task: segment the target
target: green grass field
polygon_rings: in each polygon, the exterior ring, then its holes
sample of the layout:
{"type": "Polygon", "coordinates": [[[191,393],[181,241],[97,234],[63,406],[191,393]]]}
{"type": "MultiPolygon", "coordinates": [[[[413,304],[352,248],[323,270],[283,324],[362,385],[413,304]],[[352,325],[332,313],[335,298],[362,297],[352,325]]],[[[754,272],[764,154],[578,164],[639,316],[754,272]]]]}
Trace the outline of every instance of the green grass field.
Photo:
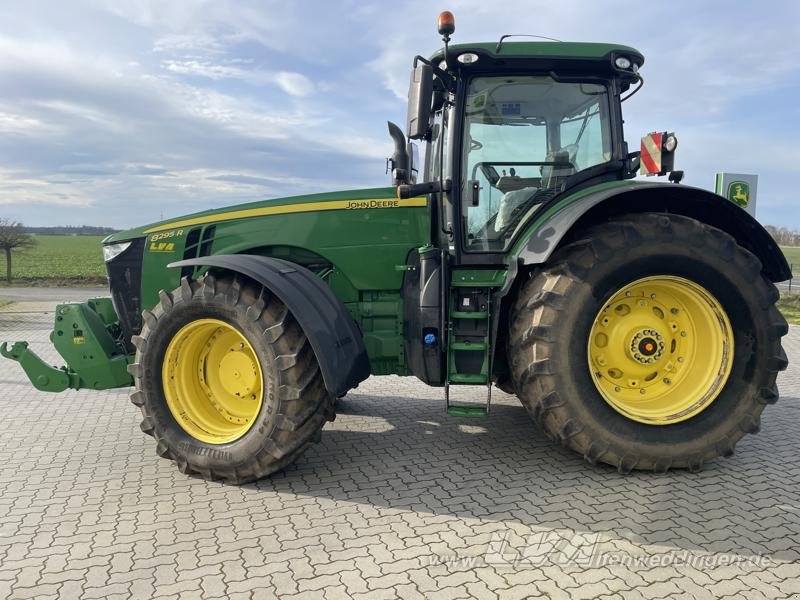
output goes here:
{"type": "Polygon", "coordinates": [[[777,305],[778,309],[782,312],[787,321],[792,324],[800,325],[800,293],[782,293],[777,305]]]}
{"type": "Polygon", "coordinates": [[[792,266],[792,271],[795,276],[800,276],[800,247],[785,247],[781,247],[787,260],[792,266]]]}
{"type": "MultiPolygon", "coordinates": [[[[33,248],[12,254],[12,285],[73,285],[105,283],[105,272],[100,241],[104,238],[98,236],[36,235],[37,245],[33,248]]],[[[6,276],[6,267],[4,258],[0,257],[0,277],[4,283],[6,276]]]]}

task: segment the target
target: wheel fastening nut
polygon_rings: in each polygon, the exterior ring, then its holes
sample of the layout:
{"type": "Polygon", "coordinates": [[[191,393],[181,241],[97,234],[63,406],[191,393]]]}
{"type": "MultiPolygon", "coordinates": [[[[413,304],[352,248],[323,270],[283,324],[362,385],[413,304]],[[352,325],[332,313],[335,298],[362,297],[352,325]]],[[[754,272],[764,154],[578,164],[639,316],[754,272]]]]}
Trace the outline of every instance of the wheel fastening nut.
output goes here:
{"type": "Polygon", "coordinates": [[[681,337],[686,337],[686,331],[681,331],[680,333],[681,337]]]}
{"type": "Polygon", "coordinates": [[[620,392],[621,390],[621,389],[619,386],[615,386],[614,390],[616,391],[614,392],[620,392]]]}
{"type": "Polygon", "coordinates": [[[669,378],[665,377],[663,380],[664,383],[668,385],[669,385],[673,382],[669,378]]]}
{"type": "Polygon", "coordinates": [[[647,391],[643,388],[640,388],[640,394],[644,395],[646,392],[647,391]]]}

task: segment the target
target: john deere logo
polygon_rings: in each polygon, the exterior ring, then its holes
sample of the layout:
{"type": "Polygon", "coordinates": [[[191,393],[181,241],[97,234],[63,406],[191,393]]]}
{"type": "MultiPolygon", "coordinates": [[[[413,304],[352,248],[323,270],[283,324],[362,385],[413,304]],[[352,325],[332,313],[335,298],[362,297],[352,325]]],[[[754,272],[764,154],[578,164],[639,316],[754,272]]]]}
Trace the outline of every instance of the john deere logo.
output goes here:
{"type": "Polygon", "coordinates": [[[748,206],[750,197],[750,188],[748,183],[743,181],[733,181],[728,185],[727,198],[742,208],[746,208],[748,206]]]}

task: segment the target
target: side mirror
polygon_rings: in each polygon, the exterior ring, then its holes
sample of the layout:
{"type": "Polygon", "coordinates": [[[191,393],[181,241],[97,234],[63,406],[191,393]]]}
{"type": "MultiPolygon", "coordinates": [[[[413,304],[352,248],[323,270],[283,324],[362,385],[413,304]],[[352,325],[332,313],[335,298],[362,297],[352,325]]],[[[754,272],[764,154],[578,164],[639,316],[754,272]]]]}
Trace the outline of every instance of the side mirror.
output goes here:
{"type": "Polygon", "coordinates": [[[433,94],[433,71],[431,65],[419,62],[412,71],[408,97],[408,113],[407,126],[408,138],[414,140],[424,139],[428,133],[433,94]]]}

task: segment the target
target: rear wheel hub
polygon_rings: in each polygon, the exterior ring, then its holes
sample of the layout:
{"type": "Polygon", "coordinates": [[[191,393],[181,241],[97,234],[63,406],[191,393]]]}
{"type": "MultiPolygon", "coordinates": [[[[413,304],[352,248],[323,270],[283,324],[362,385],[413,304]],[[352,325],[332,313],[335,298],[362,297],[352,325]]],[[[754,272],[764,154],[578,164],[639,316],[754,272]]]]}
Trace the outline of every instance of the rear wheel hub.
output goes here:
{"type": "Polygon", "coordinates": [[[650,424],[671,424],[687,419],[704,410],[720,393],[729,375],[733,359],[733,337],[730,322],[721,304],[703,287],[689,280],[674,276],[656,276],[636,280],[616,292],[596,316],[589,334],[588,358],[593,380],[602,397],[617,411],[631,419],[650,424]]]}

